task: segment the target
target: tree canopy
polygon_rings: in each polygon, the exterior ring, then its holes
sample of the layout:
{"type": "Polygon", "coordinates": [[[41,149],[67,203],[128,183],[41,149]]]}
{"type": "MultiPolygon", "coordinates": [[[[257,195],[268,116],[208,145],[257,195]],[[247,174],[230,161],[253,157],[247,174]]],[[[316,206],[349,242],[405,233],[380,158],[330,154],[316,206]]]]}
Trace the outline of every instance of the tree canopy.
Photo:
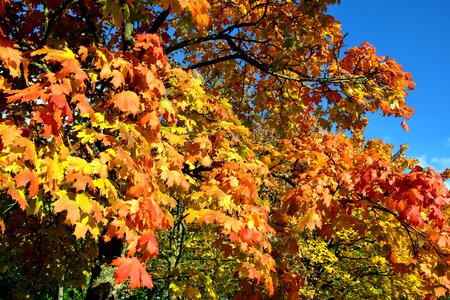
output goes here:
{"type": "Polygon", "coordinates": [[[370,111],[399,118],[404,130],[414,110],[406,104],[407,93],[415,88],[411,77],[393,58],[377,55],[375,47],[367,43],[346,48],[340,24],[326,9],[340,0],[229,0],[225,1],[189,0],[0,0],[0,286],[8,298],[111,299],[115,297],[143,299],[358,299],[434,299],[450,292],[450,262],[449,191],[444,182],[450,172],[439,173],[416,165],[417,161],[406,156],[406,144],[397,151],[383,140],[365,139],[364,132],[370,111]]]}

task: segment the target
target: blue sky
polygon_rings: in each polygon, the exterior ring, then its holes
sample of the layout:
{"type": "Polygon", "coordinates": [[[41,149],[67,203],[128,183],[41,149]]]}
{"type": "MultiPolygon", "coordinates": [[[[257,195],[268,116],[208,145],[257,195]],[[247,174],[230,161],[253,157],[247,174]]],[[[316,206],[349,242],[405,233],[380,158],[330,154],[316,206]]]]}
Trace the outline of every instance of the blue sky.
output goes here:
{"type": "Polygon", "coordinates": [[[401,64],[405,70],[411,73],[416,84],[415,90],[411,92],[407,99],[407,103],[415,109],[414,114],[408,124],[411,132],[404,132],[400,125],[400,119],[382,117],[378,116],[369,116],[369,126],[366,133],[369,138],[380,138],[395,145],[397,150],[400,144],[409,144],[408,156],[418,158],[422,165],[434,167],[437,171],[442,171],[446,168],[450,168],[450,60],[450,0],[425,1],[421,0],[380,0],[374,1],[352,0],[342,0],[341,5],[330,7],[329,13],[342,23],[342,31],[349,34],[345,41],[349,48],[367,41],[376,47],[378,54],[391,57],[401,64]]]}

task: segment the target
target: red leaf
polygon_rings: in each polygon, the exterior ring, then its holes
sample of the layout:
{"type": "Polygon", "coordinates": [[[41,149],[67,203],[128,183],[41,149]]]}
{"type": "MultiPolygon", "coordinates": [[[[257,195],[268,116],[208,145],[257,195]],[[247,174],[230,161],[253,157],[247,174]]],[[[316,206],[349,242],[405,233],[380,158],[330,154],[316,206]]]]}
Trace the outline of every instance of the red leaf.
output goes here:
{"type": "Polygon", "coordinates": [[[419,204],[419,203],[423,202],[424,198],[424,197],[416,188],[412,188],[405,192],[405,196],[409,205],[419,204]]]}
{"type": "Polygon", "coordinates": [[[142,246],[140,247],[145,246],[146,252],[149,254],[150,258],[155,257],[158,255],[159,251],[158,244],[153,234],[149,232],[145,233],[147,234],[142,235],[139,239],[139,245],[142,246]]]}
{"type": "Polygon", "coordinates": [[[118,267],[114,275],[116,285],[124,283],[127,278],[130,277],[130,288],[138,288],[142,287],[153,288],[152,278],[141,263],[136,257],[128,258],[123,257],[119,257],[112,262],[112,266],[113,265],[118,267]]]}
{"type": "Polygon", "coordinates": [[[140,108],[140,100],[139,96],[135,93],[131,91],[125,91],[120,93],[119,93],[114,96],[111,101],[113,102],[115,107],[124,112],[128,112],[134,115],[139,112],[140,108]]]}
{"type": "Polygon", "coordinates": [[[411,225],[415,226],[420,225],[422,225],[424,221],[421,215],[420,214],[419,207],[414,205],[409,207],[402,212],[401,217],[406,218],[404,219],[408,218],[411,225]]]}
{"type": "Polygon", "coordinates": [[[37,110],[34,115],[32,119],[33,120],[35,120],[44,124],[43,131],[43,133],[44,137],[49,138],[53,136],[59,136],[59,129],[60,127],[57,121],[48,111],[44,110],[37,110]]]}
{"type": "Polygon", "coordinates": [[[432,211],[429,215],[430,220],[431,219],[434,219],[437,226],[441,229],[442,229],[445,223],[445,218],[440,209],[434,205],[431,205],[430,207],[432,211]]]}

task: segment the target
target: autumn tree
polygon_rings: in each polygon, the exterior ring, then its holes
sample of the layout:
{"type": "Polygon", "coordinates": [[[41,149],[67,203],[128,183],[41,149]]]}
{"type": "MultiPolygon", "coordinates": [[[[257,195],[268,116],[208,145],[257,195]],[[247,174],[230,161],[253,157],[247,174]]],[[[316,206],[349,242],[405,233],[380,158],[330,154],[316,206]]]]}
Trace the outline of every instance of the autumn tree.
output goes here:
{"type": "Polygon", "coordinates": [[[24,298],[57,297],[107,299],[116,297],[167,298],[283,299],[434,298],[449,294],[450,228],[447,220],[449,192],[440,173],[417,166],[415,161],[406,157],[406,145],[393,153],[393,146],[379,140],[364,139],[368,111],[401,118],[404,130],[413,111],[406,103],[407,93],[415,87],[411,77],[394,59],[377,55],[375,47],[367,43],[346,50],[339,22],[326,12],[338,0],[258,1],[33,0],[0,0],[0,230],[1,285],[7,297],[24,298]]]}

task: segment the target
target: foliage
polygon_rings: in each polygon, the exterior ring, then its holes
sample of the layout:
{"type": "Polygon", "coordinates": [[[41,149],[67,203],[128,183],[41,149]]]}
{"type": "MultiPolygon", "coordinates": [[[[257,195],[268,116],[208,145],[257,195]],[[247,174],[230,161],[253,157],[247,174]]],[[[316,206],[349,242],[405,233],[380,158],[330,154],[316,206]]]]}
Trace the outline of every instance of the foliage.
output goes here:
{"type": "Polygon", "coordinates": [[[345,50],[340,23],[327,13],[327,6],[340,2],[335,0],[272,1],[100,0],[1,0],[0,5],[0,194],[0,243],[1,281],[8,282],[8,297],[52,298],[61,289],[71,298],[107,299],[111,297],[164,298],[288,299],[431,298],[447,295],[450,288],[448,265],[450,261],[448,213],[449,192],[443,181],[449,174],[421,168],[405,156],[406,145],[393,153],[393,146],[378,140],[364,140],[367,111],[401,118],[403,128],[414,110],[406,105],[407,92],[415,87],[410,74],[391,58],[377,55],[375,47],[367,43],[345,50]]]}

